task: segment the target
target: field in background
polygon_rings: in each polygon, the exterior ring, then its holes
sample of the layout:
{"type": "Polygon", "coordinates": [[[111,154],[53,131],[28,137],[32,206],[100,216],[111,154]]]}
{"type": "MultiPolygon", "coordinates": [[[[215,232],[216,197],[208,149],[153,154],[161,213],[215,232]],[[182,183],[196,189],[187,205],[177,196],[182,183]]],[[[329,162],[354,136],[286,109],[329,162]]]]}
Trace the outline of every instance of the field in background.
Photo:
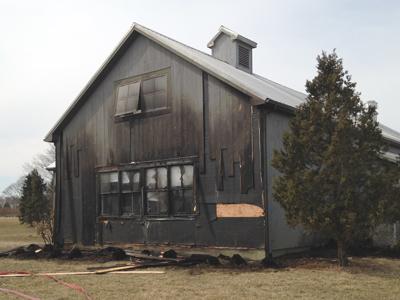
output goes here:
{"type": "MultiPolygon", "coordinates": [[[[59,278],[68,283],[75,283],[85,288],[93,299],[140,299],[144,298],[163,299],[177,298],[184,299],[239,299],[244,298],[281,299],[400,299],[400,260],[381,258],[353,258],[351,262],[352,266],[345,270],[339,269],[331,259],[302,259],[292,262],[288,268],[275,270],[255,269],[235,269],[200,266],[188,268],[181,268],[173,267],[157,269],[167,271],[163,274],[131,274],[127,275],[113,274],[99,275],[65,276],[59,278]]],[[[14,289],[42,299],[85,299],[80,294],[44,277],[35,277],[31,278],[0,278],[0,287],[14,289]]],[[[0,258],[0,272],[7,271],[49,272],[62,271],[85,271],[88,266],[95,266],[112,265],[117,262],[109,262],[105,264],[88,261],[50,260],[20,260],[5,258],[0,258]]],[[[6,248],[40,241],[32,229],[19,224],[16,218],[0,218],[0,248],[6,248]]],[[[13,299],[7,295],[0,292],[0,299],[13,299]]]]}
{"type": "Polygon", "coordinates": [[[32,243],[43,243],[40,237],[36,233],[35,229],[28,226],[19,224],[18,217],[0,217],[0,251],[8,250],[15,247],[32,243]]]}
{"type": "Polygon", "coordinates": [[[9,208],[1,207],[0,210],[0,217],[17,217],[19,213],[19,209],[17,208],[9,208]]]}

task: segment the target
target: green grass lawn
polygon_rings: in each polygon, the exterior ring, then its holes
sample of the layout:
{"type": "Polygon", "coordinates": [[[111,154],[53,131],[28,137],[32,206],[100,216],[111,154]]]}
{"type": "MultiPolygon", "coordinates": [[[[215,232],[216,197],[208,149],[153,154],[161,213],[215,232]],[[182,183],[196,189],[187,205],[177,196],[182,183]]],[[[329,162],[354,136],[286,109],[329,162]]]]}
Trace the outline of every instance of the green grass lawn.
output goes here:
{"type": "MultiPolygon", "coordinates": [[[[78,284],[86,289],[93,299],[244,299],[396,299],[400,299],[400,260],[381,258],[352,258],[350,267],[344,270],[337,267],[333,261],[326,259],[308,259],[292,261],[289,268],[276,270],[252,269],[232,269],[202,266],[187,268],[170,267],[157,269],[166,271],[166,274],[134,274],[124,275],[116,274],[96,275],[64,276],[59,278],[66,282],[78,284]]],[[[27,278],[0,278],[0,287],[14,289],[42,299],[85,299],[80,294],[44,277],[31,277],[27,278]]],[[[62,271],[85,271],[87,267],[104,265],[99,263],[86,261],[48,260],[19,260],[7,258],[0,258],[0,271],[22,271],[39,272],[62,271]]],[[[6,241],[7,245],[14,245],[40,241],[30,229],[20,225],[14,219],[14,226],[10,220],[0,219],[0,244],[6,241]]],[[[0,292],[0,299],[17,299],[9,296],[0,292]]],[[[111,265],[116,262],[109,262],[105,265],[111,265]]]]}
{"type": "Polygon", "coordinates": [[[17,217],[0,217],[0,251],[8,250],[15,247],[32,243],[42,243],[41,239],[36,233],[35,229],[31,227],[24,225],[20,225],[17,217]]]}

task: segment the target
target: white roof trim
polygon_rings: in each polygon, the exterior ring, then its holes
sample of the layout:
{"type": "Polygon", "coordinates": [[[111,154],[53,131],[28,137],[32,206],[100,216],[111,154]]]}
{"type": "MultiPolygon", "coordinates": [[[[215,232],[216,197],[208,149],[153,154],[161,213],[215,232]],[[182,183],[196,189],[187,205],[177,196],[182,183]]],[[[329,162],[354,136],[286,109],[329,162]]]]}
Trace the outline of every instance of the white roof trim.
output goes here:
{"type": "Polygon", "coordinates": [[[399,155],[391,152],[386,152],[381,154],[382,158],[383,158],[389,161],[394,162],[398,162],[398,161],[400,157],[399,155]]]}
{"type": "Polygon", "coordinates": [[[216,35],[211,39],[207,45],[208,48],[212,48],[214,45],[215,40],[223,33],[227,35],[233,40],[239,40],[245,43],[250,46],[250,47],[255,48],[257,47],[257,43],[247,38],[228,28],[221,25],[216,35]]]}

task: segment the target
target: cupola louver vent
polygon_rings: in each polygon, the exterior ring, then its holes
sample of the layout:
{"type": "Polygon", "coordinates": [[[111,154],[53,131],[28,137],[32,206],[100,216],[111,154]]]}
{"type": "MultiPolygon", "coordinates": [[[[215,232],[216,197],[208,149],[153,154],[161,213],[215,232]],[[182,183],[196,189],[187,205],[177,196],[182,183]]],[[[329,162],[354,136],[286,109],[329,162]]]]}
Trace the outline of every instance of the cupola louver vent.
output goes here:
{"type": "Polygon", "coordinates": [[[238,45],[238,63],[241,67],[248,68],[250,67],[250,50],[245,47],[238,45]]]}
{"type": "Polygon", "coordinates": [[[218,32],[211,40],[207,45],[212,51],[212,56],[229,64],[243,71],[251,74],[253,71],[253,55],[252,50],[257,47],[257,43],[225,27],[221,26],[218,32]]]}

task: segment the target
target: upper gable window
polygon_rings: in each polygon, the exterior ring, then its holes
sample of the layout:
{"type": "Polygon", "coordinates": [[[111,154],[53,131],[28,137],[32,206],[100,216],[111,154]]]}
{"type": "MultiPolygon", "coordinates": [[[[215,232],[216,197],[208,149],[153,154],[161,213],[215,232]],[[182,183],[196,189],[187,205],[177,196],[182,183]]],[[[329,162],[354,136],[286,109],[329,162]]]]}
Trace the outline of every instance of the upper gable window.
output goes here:
{"type": "Polygon", "coordinates": [[[161,109],[167,108],[167,75],[157,77],[148,79],[143,81],[142,85],[141,102],[141,110],[145,112],[161,109]]]}
{"type": "Polygon", "coordinates": [[[117,93],[116,116],[121,116],[134,113],[138,111],[138,107],[140,94],[140,90],[141,82],[140,81],[129,84],[122,85],[118,88],[117,93]]]}
{"type": "Polygon", "coordinates": [[[136,114],[155,113],[165,111],[168,107],[168,86],[169,70],[163,70],[149,73],[120,81],[117,85],[115,96],[116,98],[116,102],[115,117],[118,118],[128,117],[136,114]]]}

